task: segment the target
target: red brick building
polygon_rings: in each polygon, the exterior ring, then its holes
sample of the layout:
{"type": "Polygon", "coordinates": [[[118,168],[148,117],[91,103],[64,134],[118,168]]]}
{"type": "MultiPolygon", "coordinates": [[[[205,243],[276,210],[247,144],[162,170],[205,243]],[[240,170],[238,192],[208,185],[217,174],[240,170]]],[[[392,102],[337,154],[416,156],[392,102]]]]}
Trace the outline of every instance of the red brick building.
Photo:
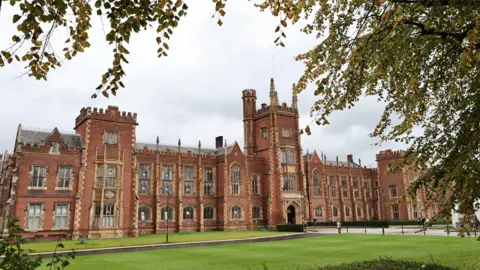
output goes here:
{"type": "MultiPolygon", "coordinates": [[[[311,220],[315,217],[320,221],[368,220],[379,219],[382,214],[377,185],[385,189],[390,182],[405,184],[403,177],[393,178],[389,175],[384,185],[382,173],[387,154],[378,154],[379,170],[362,167],[349,155],[346,162],[328,160],[317,152],[304,156],[301,147],[297,98],[294,93],[290,107],[285,103],[280,104],[272,78],[270,88],[270,105],[264,104],[257,108],[255,90],[243,90],[244,152],[235,141],[229,145],[221,136],[217,137],[215,149],[202,148],[201,143],[196,148],[184,147],[179,139],[178,145],[164,145],[159,142],[141,143],[136,141],[137,115],[120,111],[112,105],[106,109],[83,108],[75,121],[74,132],[44,131],[26,128],[19,125],[13,154],[0,158],[0,212],[2,217],[12,215],[20,219],[20,225],[27,231],[26,235],[45,239],[61,235],[69,238],[90,237],[124,237],[147,233],[161,233],[171,231],[244,230],[290,222],[300,223],[306,219],[311,220]]],[[[412,218],[400,211],[400,219],[412,218]]],[[[387,220],[393,216],[387,212],[387,220]]]]}

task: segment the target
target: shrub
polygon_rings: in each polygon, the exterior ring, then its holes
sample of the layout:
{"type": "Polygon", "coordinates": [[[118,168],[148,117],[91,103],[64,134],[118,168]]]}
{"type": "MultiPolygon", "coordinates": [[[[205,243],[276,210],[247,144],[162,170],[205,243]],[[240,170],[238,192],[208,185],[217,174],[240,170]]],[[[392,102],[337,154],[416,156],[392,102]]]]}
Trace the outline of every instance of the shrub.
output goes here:
{"type": "MultiPolygon", "coordinates": [[[[402,225],[406,226],[411,225],[422,225],[416,220],[391,220],[393,221],[388,221],[388,224],[391,225],[402,225]]],[[[433,225],[445,225],[446,223],[447,222],[443,220],[439,220],[433,221],[435,220],[429,220],[429,223],[433,225]]]]}
{"type": "Polygon", "coordinates": [[[320,267],[319,270],[349,270],[353,269],[364,270],[410,270],[451,270],[456,269],[449,267],[440,265],[434,263],[430,264],[419,262],[398,260],[394,260],[387,258],[381,258],[377,260],[362,261],[360,262],[347,263],[339,265],[320,267]]]}
{"type": "Polygon", "coordinates": [[[303,232],[304,230],[304,228],[302,224],[278,224],[277,227],[277,231],[288,232],[303,232]]]}
{"type": "MultiPolygon", "coordinates": [[[[382,224],[386,229],[388,226],[388,222],[386,221],[343,221],[345,222],[341,222],[342,227],[366,227],[364,226],[371,227],[382,227],[382,224]]],[[[337,222],[318,222],[317,221],[316,226],[328,226],[335,227],[337,226],[337,222]]],[[[309,227],[310,226],[314,226],[314,222],[308,222],[309,227]]]]}

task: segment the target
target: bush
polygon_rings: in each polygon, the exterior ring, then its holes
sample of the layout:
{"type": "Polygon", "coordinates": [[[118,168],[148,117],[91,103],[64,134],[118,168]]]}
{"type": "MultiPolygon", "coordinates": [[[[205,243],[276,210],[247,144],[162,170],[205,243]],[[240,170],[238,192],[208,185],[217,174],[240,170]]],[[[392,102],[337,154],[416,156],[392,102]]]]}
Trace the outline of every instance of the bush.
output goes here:
{"type": "MultiPolygon", "coordinates": [[[[371,227],[382,227],[382,224],[386,229],[388,226],[388,222],[386,221],[343,221],[345,222],[341,222],[342,227],[366,227],[364,226],[371,227]]],[[[318,222],[317,221],[316,226],[326,226],[335,227],[337,226],[337,222],[318,222]]],[[[310,226],[314,226],[314,222],[308,222],[309,227],[310,226]]]]}
{"type": "Polygon", "coordinates": [[[420,262],[398,260],[394,260],[387,258],[381,258],[377,260],[372,260],[359,262],[347,263],[339,265],[320,267],[319,270],[349,270],[353,269],[364,270],[408,270],[408,269],[415,270],[452,270],[456,268],[448,267],[433,263],[434,264],[428,264],[420,262]]]}
{"type": "Polygon", "coordinates": [[[302,224],[278,224],[277,227],[277,231],[288,232],[303,232],[304,230],[304,228],[302,224]]]}
{"type": "MultiPolygon", "coordinates": [[[[422,224],[417,221],[419,220],[391,220],[393,221],[388,221],[388,224],[391,225],[402,225],[406,226],[411,225],[420,225],[422,224]]],[[[433,225],[446,225],[446,221],[442,220],[438,220],[434,221],[433,220],[429,220],[429,223],[433,225]]]]}

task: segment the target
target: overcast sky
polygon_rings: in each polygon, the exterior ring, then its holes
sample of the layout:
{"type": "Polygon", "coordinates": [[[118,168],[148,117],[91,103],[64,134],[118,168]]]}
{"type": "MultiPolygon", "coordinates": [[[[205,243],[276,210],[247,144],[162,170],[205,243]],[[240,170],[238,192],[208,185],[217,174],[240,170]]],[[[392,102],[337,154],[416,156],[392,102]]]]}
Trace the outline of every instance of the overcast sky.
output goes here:
{"type": "MultiPolygon", "coordinates": [[[[318,40],[299,31],[300,26],[288,27],[286,48],[275,47],[273,42],[275,38],[274,31],[279,19],[257,9],[248,0],[228,1],[223,27],[219,27],[211,17],[215,6],[210,0],[187,1],[189,8],[187,17],[182,19],[170,42],[169,57],[160,59],[156,57],[157,46],[154,29],[133,36],[127,48],[131,53],[128,57],[130,64],[125,67],[127,76],[124,80],[126,88],[119,91],[117,97],[90,99],[91,95],[100,81],[101,74],[111,65],[111,49],[104,40],[104,35],[97,18],[91,20],[94,27],[90,32],[92,46],[84,54],[64,63],[63,67],[50,73],[48,81],[37,81],[26,76],[18,79],[12,79],[22,73],[23,66],[10,66],[0,69],[0,81],[1,101],[0,150],[12,151],[18,124],[50,129],[73,130],[75,118],[82,107],[93,106],[105,108],[109,105],[117,105],[123,111],[137,112],[138,116],[137,141],[154,143],[157,135],[163,144],[176,144],[180,137],[184,145],[197,145],[200,139],[203,147],[214,147],[214,138],[222,134],[229,144],[236,140],[243,148],[242,90],[248,88],[257,89],[257,106],[269,102],[268,94],[270,78],[274,77],[280,101],[291,103],[291,86],[303,73],[303,64],[294,60],[295,55],[309,50],[318,40]]],[[[312,126],[312,136],[302,135],[303,151],[323,151],[329,160],[338,155],[341,160],[346,160],[346,154],[353,154],[355,159],[361,158],[364,165],[375,165],[375,153],[382,149],[402,149],[403,145],[392,143],[384,144],[381,148],[372,146],[375,140],[368,136],[380,117],[383,107],[373,98],[364,98],[353,109],[333,114],[328,127],[312,126]]],[[[14,29],[11,24],[13,11],[11,5],[4,5],[0,14],[0,49],[9,46],[14,29]]],[[[315,99],[313,92],[311,88],[298,96],[301,128],[311,121],[309,110],[315,99]]],[[[66,39],[64,32],[58,31],[54,37],[61,43],[66,39]]]]}

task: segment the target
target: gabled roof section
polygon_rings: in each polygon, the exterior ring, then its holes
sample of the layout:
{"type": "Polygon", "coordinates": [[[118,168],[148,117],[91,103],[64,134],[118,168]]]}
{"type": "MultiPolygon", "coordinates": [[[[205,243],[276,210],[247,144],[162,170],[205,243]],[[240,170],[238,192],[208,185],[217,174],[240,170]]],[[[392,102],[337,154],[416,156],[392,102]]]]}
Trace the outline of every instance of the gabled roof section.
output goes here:
{"type": "Polygon", "coordinates": [[[58,134],[60,138],[63,142],[68,148],[81,148],[82,146],[81,138],[80,134],[68,133],[62,133],[56,128],[52,131],[48,132],[47,130],[43,130],[31,128],[20,127],[20,142],[24,145],[29,144],[34,145],[38,145],[42,144],[47,141],[51,138],[53,139],[54,134],[58,134]]]}
{"type": "MultiPolygon", "coordinates": [[[[323,161],[318,155],[316,151],[315,150],[312,154],[308,154],[304,155],[304,160],[306,160],[310,162],[315,156],[320,159],[320,162],[323,163],[323,161]]],[[[327,166],[337,166],[337,164],[336,160],[327,160],[326,163],[327,166]]],[[[338,164],[341,167],[347,167],[349,166],[349,162],[347,161],[339,161],[338,164]]],[[[350,162],[350,167],[353,168],[362,168],[361,166],[354,162],[350,162]]]]}

